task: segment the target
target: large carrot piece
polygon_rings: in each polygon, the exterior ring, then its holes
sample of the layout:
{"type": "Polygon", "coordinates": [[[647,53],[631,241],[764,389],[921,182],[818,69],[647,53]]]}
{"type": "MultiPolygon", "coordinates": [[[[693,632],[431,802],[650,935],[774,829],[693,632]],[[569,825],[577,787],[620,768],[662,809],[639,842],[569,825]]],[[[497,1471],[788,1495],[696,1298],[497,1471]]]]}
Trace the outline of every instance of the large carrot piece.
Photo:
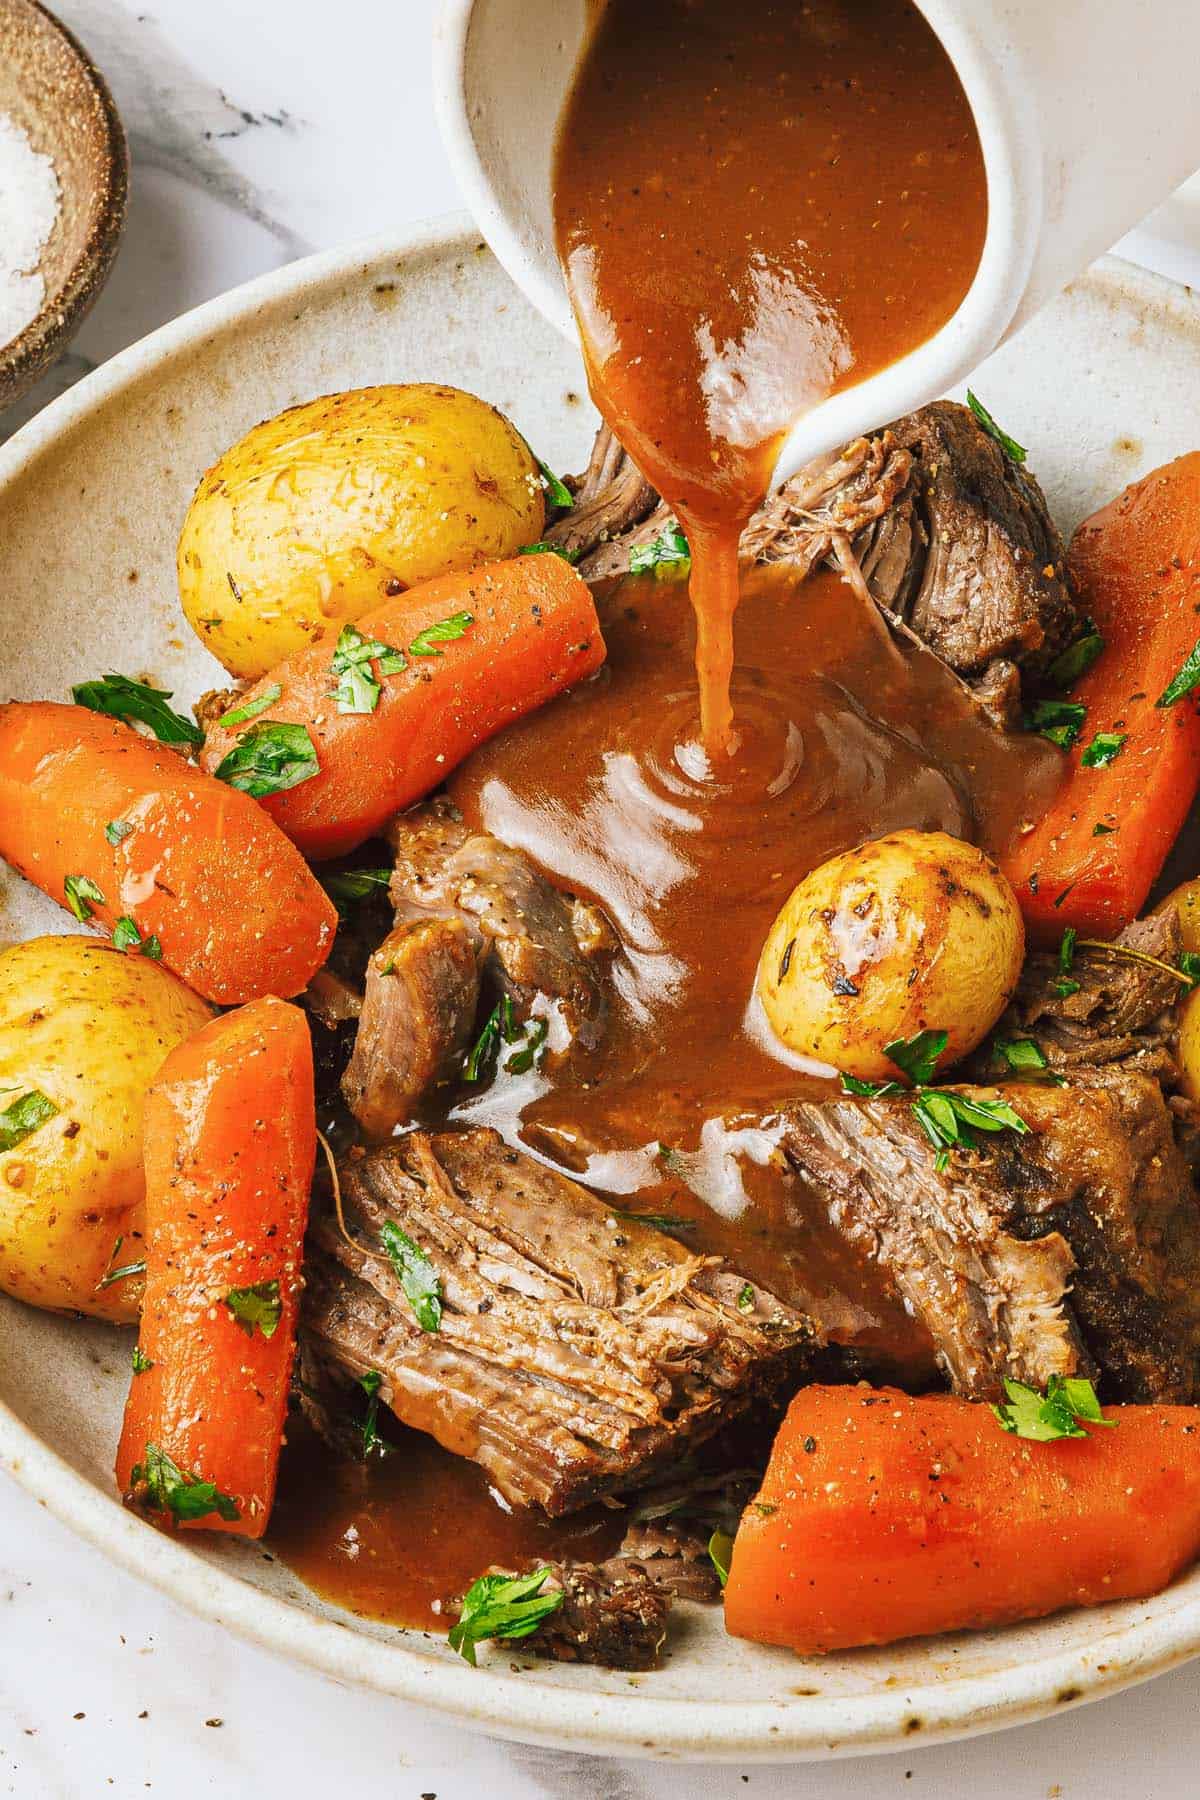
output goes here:
{"type": "Polygon", "coordinates": [[[0,705],[0,856],[61,903],[111,933],[124,918],[123,935],[137,953],[157,954],[204,998],[231,1005],[266,994],[290,996],[301,991],[329,954],[337,924],[336,910],[294,846],[248,795],[230,788],[124,724],[79,706],[38,702],[0,705]]]}
{"type": "Polygon", "coordinates": [[[297,1008],[266,998],[218,1018],[170,1054],[147,1097],[144,1124],[146,1187],[146,1283],[139,1341],[116,1466],[119,1489],[158,1522],[261,1537],[271,1511],[293,1359],[303,1243],[316,1144],[311,1044],[304,1016],[297,1008]]]}
{"type": "Polygon", "coordinates": [[[1044,941],[1059,938],[1067,925],[1089,935],[1111,937],[1138,914],[1194,799],[1200,779],[1200,721],[1194,693],[1165,708],[1157,703],[1200,639],[1200,451],[1153,471],[1077,528],[1068,560],[1082,603],[1104,636],[1106,648],[1067,696],[1088,708],[1081,736],[1069,752],[1070,772],[1055,803],[1032,831],[1019,838],[999,861],[1016,890],[1030,933],[1044,941]],[[1098,732],[1122,738],[1118,753],[1106,766],[1086,766],[1085,755],[1098,732]]]}
{"type": "Polygon", "coordinates": [[[201,759],[205,769],[216,770],[241,738],[277,721],[306,727],[315,750],[319,772],[296,785],[264,798],[263,804],[308,857],[318,860],[347,852],[380,828],[391,815],[433,790],[479,743],[597,670],[606,651],[589,589],[569,564],[554,554],[524,556],[424,583],[358,619],[357,634],[401,654],[405,667],[384,673],[377,659],[369,664],[378,691],[370,711],[339,711],[334,648],[327,643],[292,655],[246,693],[238,710],[252,711],[265,694],[271,700],[247,725],[211,729],[201,759]]]}
{"type": "Polygon", "coordinates": [[[780,1430],[761,1490],[745,1511],[734,1544],[725,1601],[726,1625],[731,1634],[811,1654],[1035,1617],[1068,1607],[1152,1594],[1165,1585],[1200,1552],[1200,1408],[1131,1406],[1108,1409],[1115,1428],[1054,1442],[1025,1441],[1002,1430],[990,1407],[945,1396],[909,1397],[899,1390],[810,1387],[798,1393],[780,1430]]]}

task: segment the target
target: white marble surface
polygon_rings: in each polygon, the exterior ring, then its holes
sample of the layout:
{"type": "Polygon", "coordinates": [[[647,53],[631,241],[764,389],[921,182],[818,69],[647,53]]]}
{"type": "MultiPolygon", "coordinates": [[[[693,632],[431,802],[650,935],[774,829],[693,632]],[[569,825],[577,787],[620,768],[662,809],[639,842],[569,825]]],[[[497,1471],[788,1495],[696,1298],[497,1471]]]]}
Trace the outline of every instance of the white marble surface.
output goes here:
{"type": "MultiPolygon", "coordinates": [[[[691,1769],[583,1759],[489,1742],[394,1702],[346,1691],[241,1644],[107,1566],[0,1476],[0,1792],[32,1800],[98,1795],[245,1796],[306,1795],[330,1784],[369,1800],[464,1800],[487,1789],[498,1800],[685,1800],[722,1796],[956,1800],[970,1792],[1026,1800],[1191,1800],[1200,1758],[1200,1667],[1181,1670],[1131,1694],[1014,1733],[887,1758],[789,1769],[691,1769]]],[[[130,132],[135,162],[134,198],[124,247],[110,285],[66,360],[16,412],[0,420],[0,435],[114,351],[201,299],[303,253],[456,206],[455,186],[435,135],[427,76],[430,0],[204,0],[148,0],[59,0],[58,10],[106,68],[130,132]]],[[[1123,248],[1185,280],[1200,270],[1200,198],[1186,192],[1123,248]]]]}

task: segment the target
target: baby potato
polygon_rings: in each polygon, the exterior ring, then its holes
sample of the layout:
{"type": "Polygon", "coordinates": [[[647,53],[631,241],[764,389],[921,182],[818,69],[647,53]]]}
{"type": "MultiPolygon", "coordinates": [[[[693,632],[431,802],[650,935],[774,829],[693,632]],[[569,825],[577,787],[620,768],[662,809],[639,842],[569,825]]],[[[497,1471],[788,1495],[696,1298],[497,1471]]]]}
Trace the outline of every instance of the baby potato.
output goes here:
{"type": "Polygon", "coordinates": [[[120,1322],[135,1319],[143,1283],[133,1278],[98,1287],[110,1268],[141,1258],[143,1218],[142,1115],[145,1092],[170,1049],[210,1020],[213,1010],[161,964],[83,936],[50,936],[30,940],[0,953],[0,1175],[0,1290],[42,1308],[71,1309],[120,1322]]]}
{"type": "MultiPolygon", "coordinates": [[[[1177,1054],[1182,1076],[1183,1092],[1193,1101],[1200,1100],[1200,1004],[1200,989],[1185,996],[1179,1009],[1179,1032],[1177,1054]]],[[[1200,878],[1180,884],[1155,910],[1160,912],[1173,908],[1180,923],[1183,950],[1200,954],[1200,878]]]]}
{"type": "Polygon", "coordinates": [[[976,1047],[1003,1011],[1015,987],[1024,957],[1024,927],[1013,889],[991,860],[976,847],[942,833],[905,830],[862,844],[825,862],[797,884],[771,927],[758,968],[757,989],[770,1024],[784,1046],[864,1080],[887,1080],[897,1073],[883,1046],[928,1028],[949,1033],[938,1073],[976,1047]]]}
{"type": "Polygon", "coordinates": [[[298,405],[253,428],[205,474],[192,501],[178,545],[177,564],[181,605],[193,629],[232,675],[255,679],[300,648],[321,640],[411,585],[488,560],[505,558],[541,536],[546,512],[538,466],[523,438],[496,409],[461,389],[429,384],[384,385],[333,394],[298,405]]]}

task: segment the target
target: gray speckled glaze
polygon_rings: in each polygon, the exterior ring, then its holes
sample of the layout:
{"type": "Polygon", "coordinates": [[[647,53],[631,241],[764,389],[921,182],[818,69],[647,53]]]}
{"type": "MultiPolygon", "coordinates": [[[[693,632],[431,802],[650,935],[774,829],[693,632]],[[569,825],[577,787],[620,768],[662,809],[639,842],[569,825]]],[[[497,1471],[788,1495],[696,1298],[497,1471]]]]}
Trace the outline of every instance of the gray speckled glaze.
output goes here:
{"type": "MultiPolygon", "coordinates": [[[[631,1755],[772,1761],[856,1754],[943,1739],[1027,1720],[1155,1674],[1200,1650],[1200,1572],[1156,1598],[1012,1629],[807,1662],[726,1639],[716,1614],[683,1608],[664,1670],[642,1677],[540,1664],[503,1652],[472,1672],[437,1639],[363,1622],[326,1605],[249,1545],[167,1540],[120,1509],[109,1473],[130,1366],[128,1334],[42,1315],[0,1300],[0,1462],[81,1535],[198,1611],[339,1679],[419,1701],[461,1721],[535,1744],[631,1755]]],[[[580,467],[592,426],[576,355],[520,298],[463,219],[418,229],[403,241],[321,256],[268,276],[173,323],[86,378],[0,448],[0,666],[5,694],[64,698],[70,681],[112,667],[152,676],[192,698],[220,675],[182,621],[175,598],[174,541],[197,477],[251,423],[313,393],[380,380],[443,379],[475,389],[507,411],[554,465],[580,467]]],[[[1139,471],[1191,445],[1200,306],[1185,290],[1111,262],[1076,287],[979,372],[972,384],[1024,444],[1065,527],[1139,471]]],[[[58,909],[8,874],[0,898],[4,939],[67,928],[58,909]]]]}

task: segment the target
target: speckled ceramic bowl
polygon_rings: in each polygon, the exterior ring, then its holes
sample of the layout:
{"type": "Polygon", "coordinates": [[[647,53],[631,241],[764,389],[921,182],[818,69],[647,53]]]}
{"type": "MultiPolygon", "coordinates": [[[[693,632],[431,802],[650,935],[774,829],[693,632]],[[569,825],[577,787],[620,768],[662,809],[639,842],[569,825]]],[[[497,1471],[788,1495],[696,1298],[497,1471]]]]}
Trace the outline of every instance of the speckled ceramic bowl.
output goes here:
{"type": "Polygon", "coordinates": [[[45,300],[38,314],[15,339],[0,348],[0,411],[15,401],[66,348],[102,287],[115,256],[125,214],[128,185],[128,155],[124,132],[106,83],[75,38],[35,0],[0,0],[0,115],[8,114],[27,135],[36,151],[53,159],[61,191],[60,215],[38,265],[45,284],[45,300]]]}
{"type": "MultiPolygon", "coordinates": [[[[583,1751],[714,1759],[819,1758],[918,1745],[1032,1719],[1146,1678],[1200,1651],[1200,1570],[1149,1602],[1121,1604],[1013,1628],[805,1661],[726,1638],[717,1611],[681,1607],[664,1669],[644,1676],[537,1663],[513,1645],[470,1670],[437,1638],[366,1622],[321,1601],[284,1567],[243,1542],[162,1537],[119,1506],[110,1471],[129,1374],[130,1334],[42,1314],[0,1299],[0,1465],[98,1548],[204,1615],[342,1680],[421,1702],[478,1729],[583,1751]]],[[[522,300],[465,220],[416,230],[406,239],[299,263],[200,308],[118,357],[38,416],[0,451],[0,693],[64,698],[70,682],[111,668],[150,672],[186,699],[219,682],[220,672],[182,622],[175,593],[174,543],[198,474],[254,421],[313,394],[374,381],[434,379],[471,387],[506,410],[555,467],[582,467],[593,427],[576,352],[522,300]]],[[[1064,527],[1146,468],[1193,445],[1200,384],[1200,299],[1157,279],[1112,262],[1099,267],[978,372],[971,383],[1030,452],[1064,527]]],[[[8,872],[0,875],[0,941],[69,927],[62,912],[8,872]]]]}

